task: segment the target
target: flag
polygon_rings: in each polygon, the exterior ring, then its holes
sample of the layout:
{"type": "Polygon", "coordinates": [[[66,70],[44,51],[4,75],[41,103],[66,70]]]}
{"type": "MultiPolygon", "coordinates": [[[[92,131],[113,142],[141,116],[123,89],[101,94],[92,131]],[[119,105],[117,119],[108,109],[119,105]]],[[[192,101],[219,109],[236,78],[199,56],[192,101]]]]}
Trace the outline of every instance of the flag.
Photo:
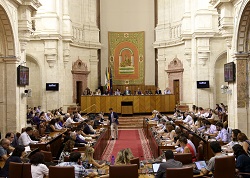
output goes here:
{"type": "Polygon", "coordinates": [[[114,94],[113,93],[112,82],[112,70],[110,66],[109,75],[109,79],[110,91],[110,95],[114,94]]]}
{"type": "Polygon", "coordinates": [[[105,81],[106,90],[109,94],[110,90],[110,79],[109,68],[106,68],[105,81]]]}

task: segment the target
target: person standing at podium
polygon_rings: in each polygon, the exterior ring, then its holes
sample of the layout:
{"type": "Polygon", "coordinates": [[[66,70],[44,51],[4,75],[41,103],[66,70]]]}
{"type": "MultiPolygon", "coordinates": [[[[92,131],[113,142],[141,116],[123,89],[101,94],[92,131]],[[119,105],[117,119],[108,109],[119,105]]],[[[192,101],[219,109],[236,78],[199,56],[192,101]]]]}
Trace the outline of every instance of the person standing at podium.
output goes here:
{"type": "Polygon", "coordinates": [[[111,136],[112,140],[117,139],[118,139],[118,127],[119,123],[118,119],[119,117],[117,113],[112,111],[114,110],[111,108],[109,108],[110,114],[109,112],[108,118],[110,123],[111,129],[111,136]]]}

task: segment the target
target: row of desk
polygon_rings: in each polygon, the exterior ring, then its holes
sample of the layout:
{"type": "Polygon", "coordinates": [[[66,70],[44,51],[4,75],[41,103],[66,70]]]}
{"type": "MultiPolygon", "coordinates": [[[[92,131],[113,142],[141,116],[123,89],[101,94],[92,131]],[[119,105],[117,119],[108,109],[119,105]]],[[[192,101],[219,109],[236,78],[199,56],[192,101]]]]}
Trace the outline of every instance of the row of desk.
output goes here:
{"type": "Polygon", "coordinates": [[[130,110],[131,108],[132,113],[150,113],[154,110],[161,112],[167,113],[168,112],[173,112],[175,107],[175,95],[169,94],[171,95],[140,95],[118,96],[81,96],[81,111],[84,113],[98,113],[100,112],[109,113],[109,108],[113,108],[114,111],[118,113],[127,114],[123,112],[131,111],[130,110]],[[130,105],[126,105],[126,103],[128,104],[130,105]]]}
{"type": "MultiPolygon", "coordinates": [[[[170,145],[166,146],[161,144],[161,140],[158,140],[155,135],[154,132],[152,132],[151,128],[157,125],[156,122],[152,121],[148,121],[148,119],[144,119],[143,122],[143,129],[145,134],[148,139],[149,143],[152,153],[155,158],[159,157],[162,153],[163,150],[171,149],[171,150],[175,149],[175,147],[170,145]]],[[[189,136],[191,133],[191,137],[190,140],[192,141],[196,148],[198,154],[200,154],[204,155],[203,157],[207,162],[212,156],[213,158],[214,154],[211,149],[210,146],[210,141],[199,135],[187,127],[183,124],[179,123],[177,123],[182,130],[182,132],[188,132],[189,136]],[[199,153],[199,151],[198,147],[201,143],[203,145],[202,152],[203,153],[199,153]]],[[[221,142],[221,144],[222,146],[226,144],[226,143],[221,142]]]]}

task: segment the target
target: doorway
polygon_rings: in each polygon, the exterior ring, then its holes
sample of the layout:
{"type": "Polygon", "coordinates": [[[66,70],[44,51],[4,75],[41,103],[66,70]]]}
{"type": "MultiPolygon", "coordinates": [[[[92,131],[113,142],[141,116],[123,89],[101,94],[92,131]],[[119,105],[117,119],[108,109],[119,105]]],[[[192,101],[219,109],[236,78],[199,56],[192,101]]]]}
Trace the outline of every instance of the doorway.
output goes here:
{"type": "Polygon", "coordinates": [[[76,99],[76,103],[79,105],[81,105],[81,96],[83,92],[82,87],[82,81],[77,81],[76,84],[76,94],[77,98],[76,99]]]}
{"type": "Polygon", "coordinates": [[[180,87],[179,80],[174,80],[173,83],[174,92],[175,96],[175,102],[176,104],[180,104],[180,87]]]}

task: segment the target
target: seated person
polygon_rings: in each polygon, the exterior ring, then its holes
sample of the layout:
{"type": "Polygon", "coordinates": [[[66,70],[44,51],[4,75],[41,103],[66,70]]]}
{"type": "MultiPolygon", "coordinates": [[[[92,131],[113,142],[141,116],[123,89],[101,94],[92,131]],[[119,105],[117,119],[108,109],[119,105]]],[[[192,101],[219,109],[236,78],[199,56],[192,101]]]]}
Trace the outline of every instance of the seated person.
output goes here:
{"type": "Polygon", "coordinates": [[[60,155],[58,163],[59,162],[64,162],[64,157],[69,156],[71,152],[72,152],[74,147],[75,147],[76,133],[74,132],[70,132],[70,138],[65,142],[64,147],[60,155]]]}
{"type": "Polygon", "coordinates": [[[82,132],[81,128],[76,128],[76,132],[75,130],[76,134],[76,144],[83,144],[81,143],[87,144],[88,143],[84,138],[81,133],[82,132]]]}
{"type": "Polygon", "coordinates": [[[11,149],[10,146],[10,141],[7,139],[5,138],[1,140],[0,143],[0,158],[5,161],[8,159],[8,153],[12,152],[9,150],[11,149]]]}
{"type": "Polygon", "coordinates": [[[216,136],[217,135],[217,131],[216,126],[212,124],[207,120],[203,120],[203,123],[205,127],[205,131],[204,134],[210,136],[216,136]]]}
{"type": "Polygon", "coordinates": [[[130,159],[134,158],[133,157],[133,155],[130,149],[128,148],[121,150],[117,153],[117,158],[116,156],[115,163],[116,165],[125,164],[130,164],[130,159]]]}
{"type": "Polygon", "coordinates": [[[136,92],[135,90],[135,94],[138,95],[142,95],[142,92],[139,87],[136,92]]]}
{"type": "MultiPolygon", "coordinates": [[[[236,173],[240,172],[243,173],[250,173],[250,158],[247,153],[246,153],[241,145],[237,144],[235,144],[232,148],[234,152],[234,154],[236,158],[236,173]]],[[[242,177],[245,178],[249,178],[250,176],[250,175],[246,175],[242,174],[242,177]]]]}
{"type": "Polygon", "coordinates": [[[101,168],[105,166],[105,163],[101,164],[101,165],[96,162],[93,157],[94,151],[95,151],[94,148],[87,146],[84,152],[85,153],[82,158],[83,164],[84,165],[86,165],[85,169],[86,168],[88,168],[87,166],[89,165],[87,164],[92,164],[93,166],[97,168],[101,168]]]}
{"type": "Polygon", "coordinates": [[[192,146],[190,145],[192,144],[189,144],[186,137],[182,136],[179,138],[180,147],[181,146],[183,150],[182,153],[191,153],[192,155],[192,161],[195,162],[196,160],[196,152],[192,146]]]}
{"type": "Polygon", "coordinates": [[[83,132],[88,135],[90,134],[94,134],[96,133],[92,130],[91,129],[89,126],[90,124],[90,120],[88,119],[86,120],[85,121],[83,128],[84,126],[83,131],[83,132]]]}
{"type": "Polygon", "coordinates": [[[30,138],[30,137],[33,133],[33,129],[32,127],[28,127],[25,129],[25,133],[24,131],[20,136],[18,140],[19,141],[19,145],[28,146],[28,145],[38,143],[38,141],[35,141],[30,138]]]}
{"type": "Polygon", "coordinates": [[[121,95],[120,89],[117,88],[114,93],[114,95],[118,95],[117,96],[121,95]]]}
{"type": "Polygon", "coordinates": [[[123,95],[131,95],[131,92],[127,86],[125,90],[123,93],[123,95]]]}
{"type": "Polygon", "coordinates": [[[97,129],[98,127],[102,125],[101,118],[99,114],[95,116],[94,124],[93,125],[93,129],[97,129]]]}
{"type": "Polygon", "coordinates": [[[73,165],[75,172],[75,178],[88,177],[86,176],[90,177],[94,177],[97,176],[97,173],[95,172],[88,173],[81,163],[81,153],[77,152],[71,152],[69,158],[69,162],[63,162],[57,165],[58,166],[63,166],[61,167],[68,166],[72,167],[73,165]]]}
{"type": "Polygon", "coordinates": [[[44,158],[44,154],[40,152],[39,152],[35,153],[35,154],[31,156],[30,160],[31,166],[31,173],[33,178],[42,178],[46,176],[48,176],[49,170],[47,166],[45,164],[44,158]]]}
{"type": "Polygon", "coordinates": [[[22,160],[20,160],[24,157],[25,153],[25,147],[23,146],[17,146],[14,150],[12,154],[6,161],[4,166],[0,171],[0,177],[8,177],[9,173],[9,163],[11,162],[22,163],[22,160]]]}
{"type": "Polygon", "coordinates": [[[219,142],[217,141],[212,141],[214,142],[210,142],[210,146],[215,156],[211,158],[210,159],[206,167],[207,168],[203,168],[202,167],[201,172],[203,175],[208,175],[210,171],[211,172],[214,172],[215,158],[218,157],[222,157],[227,155],[223,155],[222,152],[221,146],[219,142]]]}
{"type": "Polygon", "coordinates": [[[174,160],[174,155],[172,150],[166,150],[165,152],[165,156],[166,162],[160,164],[159,168],[155,176],[155,178],[165,178],[166,176],[166,168],[181,168],[183,166],[181,162],[179,161],[174,160]]]}
{"type": "Polygon", "coordinates": [[[5,138],[9,140],[10,142],[10,147],[9,147],[12,152],[17,145],[18,147],[18,141],[16,135],[12,132],[8,132],[7,134],[6,132],[5,138]]]}
{"type": "Polygon", "coordinates": [[[158,86],[155,92],[156,95],[161,94],[162,94],[160,88],[158,86]]]}
{"type": "Polygon", "coordinates": [[[217,122],[216,125],[217,132],[218,131],[219,131],[218,135],[214,138],[218,141],[227,142],[229,141],[228,134],[227,130],[224,128],[222,123],[221,122],[217,122]]]}

